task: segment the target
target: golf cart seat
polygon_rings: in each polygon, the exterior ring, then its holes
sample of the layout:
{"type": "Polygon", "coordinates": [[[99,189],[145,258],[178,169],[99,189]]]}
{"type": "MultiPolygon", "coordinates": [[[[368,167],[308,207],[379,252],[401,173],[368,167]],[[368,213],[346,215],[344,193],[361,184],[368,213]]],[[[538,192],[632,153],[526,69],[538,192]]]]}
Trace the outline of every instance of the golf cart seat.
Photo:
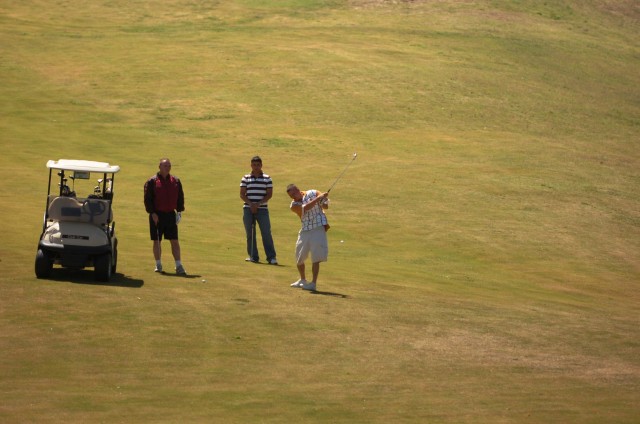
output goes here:
{"type": "Polygon", "coordinates": [[[72,197],[59,196],[52,200],[48,208],[48,217],[52,220],[66,222],[73,222],[90,223],[96,225],[107,225],[111,220],[111,209],[108,201],[97,199],[87,199],[82,202],[72,197]]]}

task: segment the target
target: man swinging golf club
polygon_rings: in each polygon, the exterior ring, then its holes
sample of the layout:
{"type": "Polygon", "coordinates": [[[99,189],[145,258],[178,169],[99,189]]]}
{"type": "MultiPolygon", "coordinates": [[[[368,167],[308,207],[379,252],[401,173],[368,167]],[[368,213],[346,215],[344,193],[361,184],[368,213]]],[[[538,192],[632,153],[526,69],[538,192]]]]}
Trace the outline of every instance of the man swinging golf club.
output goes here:
{"type": "Polygon", "coordinates": [[[295,184],[289,184],[286,190],[292,201],[289,209],[301,218],[302,227],[299,232],[296,247],[296,253],[297,267],[301,278],[293,283],[290,287],[298,287],[315,292],[319,272],[320,262],[326,262],[328,257],[328,243],[326,233],[330,227],[324,209],[329,208],[329,193],[344,174],[356,158],[358,153],[354,153],[348,164],[325,193],[314,190],[301,191],[295,184]],[[305,261],[311,254],[312,266],[312,282],[306,281],[305,261]]]}
{"type": "Polygon", "coordinates": [[[298,234],[296,245],[296,262],[300,277],[291,287],[296,287],[315,292],[321,262],[326,262],[328,257],[328,243],[326,233],[329,228],[328,221],[323,209],[328,208],[328,192],[321,193],[316,190],[301,191],[295,184],[289,184],[286,190],[292,201],[289,209],[301,218],[302,227],[298,234]],[[305,261],[311,254],[312,268],[312,280],[307,282],[306,277],[305,261]]]}

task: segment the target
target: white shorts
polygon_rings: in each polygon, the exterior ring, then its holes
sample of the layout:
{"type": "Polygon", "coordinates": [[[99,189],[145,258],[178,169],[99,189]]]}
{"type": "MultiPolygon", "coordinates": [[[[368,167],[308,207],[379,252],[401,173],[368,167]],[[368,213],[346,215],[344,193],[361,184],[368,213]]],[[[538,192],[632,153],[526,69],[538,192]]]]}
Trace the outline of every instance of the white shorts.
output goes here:
{"type": "Polygon", "coordinates": [[[299,232],[298,239],[296,245],[296,256],[297,264],[303,264],[310,254],[313,263],[327,261],[328,255],[328,244],[326,232],[324,227],[320,226],[312,230],[299,232]]]}

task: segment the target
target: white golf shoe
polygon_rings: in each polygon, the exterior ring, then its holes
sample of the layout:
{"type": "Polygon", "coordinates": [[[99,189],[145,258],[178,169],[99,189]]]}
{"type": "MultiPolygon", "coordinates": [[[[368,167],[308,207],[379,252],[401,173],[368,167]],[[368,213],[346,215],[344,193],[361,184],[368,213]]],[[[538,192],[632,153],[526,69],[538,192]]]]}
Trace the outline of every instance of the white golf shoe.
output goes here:
{"type": "Polygon", "coordinates": [[[290,285],[292,287],[296,288],[303,287],[304,284],[307,284],[307,281],[303,279],[300,279],[290,285]]]}
{"type": "Polygon", "coordinates": [[[305,282],[307,283],[303,284],[300,286],[303,290],[316,291],[316,283],[314,282],[305,282]]]}

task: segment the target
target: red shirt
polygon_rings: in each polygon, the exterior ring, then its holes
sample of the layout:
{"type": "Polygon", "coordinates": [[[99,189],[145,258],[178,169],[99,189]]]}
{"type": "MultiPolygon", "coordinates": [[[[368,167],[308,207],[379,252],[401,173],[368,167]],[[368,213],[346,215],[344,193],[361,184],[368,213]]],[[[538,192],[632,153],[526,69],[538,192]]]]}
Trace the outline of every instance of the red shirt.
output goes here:
{"type": "Polygon", "coordinates": [[[172,175],[168,175],[165,179],[158,173],[146,182],[144,188],[144,198],[145,208],[148,213],[161,212],[172,212],[175,210],[181,213],[184,209],[184,196],[180,180],[172,175]]]}

